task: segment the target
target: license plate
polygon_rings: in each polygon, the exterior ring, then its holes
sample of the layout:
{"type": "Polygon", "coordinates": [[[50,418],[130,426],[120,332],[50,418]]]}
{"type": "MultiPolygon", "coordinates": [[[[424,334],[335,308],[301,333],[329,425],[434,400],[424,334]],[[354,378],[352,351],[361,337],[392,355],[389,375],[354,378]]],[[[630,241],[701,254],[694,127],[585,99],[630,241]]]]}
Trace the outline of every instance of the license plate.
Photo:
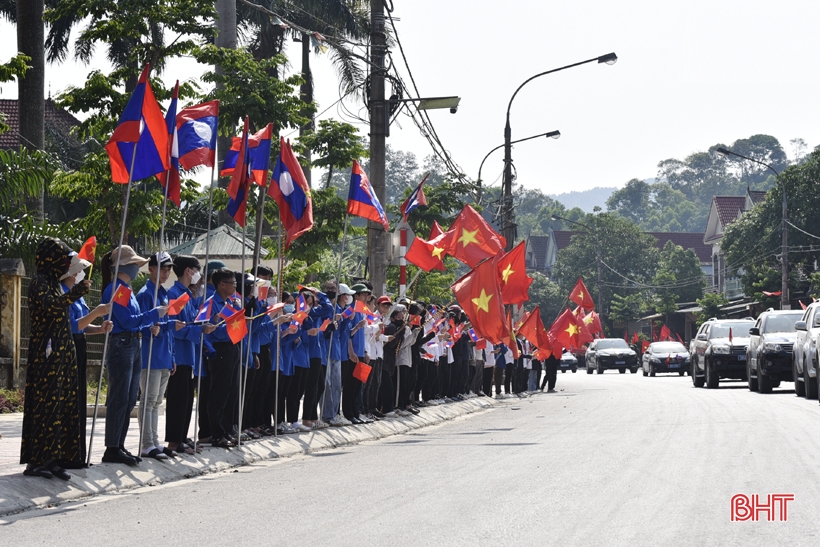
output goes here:
{"type": "Polygon", "coordinates": [[[624,365],[625,363],[625,361],[616,361],[616,365],[624,365]]]}
{"type": "Polygon", "coordinates": [[[746,361],[746,356],[744,353],[743,355],[737,355],[738,361],[746,361]]]}
{"type": "Polygon", "coordinates": [[[680,365],[677,363],[670,363],[669,366],[669,368],[678,368],[680,365]]]}

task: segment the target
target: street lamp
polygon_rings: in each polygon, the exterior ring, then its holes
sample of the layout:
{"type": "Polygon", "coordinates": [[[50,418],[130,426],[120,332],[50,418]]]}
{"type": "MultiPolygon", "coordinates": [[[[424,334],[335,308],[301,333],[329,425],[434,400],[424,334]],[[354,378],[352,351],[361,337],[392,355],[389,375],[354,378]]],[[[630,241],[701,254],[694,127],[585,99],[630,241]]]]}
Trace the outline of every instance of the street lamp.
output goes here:
{"type": "MultiPolygon", "coordinates": [[[[598,232],[597,217],[596,218],[596,225],[593,231],[596,241],[596,251],[597,273],[598,280],[597,293],[597,306],[599,315],[603,313],[602,304],[602,289],[601,256],[600,241],[598,232]]],[[[553,214],[551,218],[554,222],[559,220],[582,226],[587,232],[591,232],[590,228],[587,224],[575,221],[553,214]]]]}
{"type": "Polygon", "coordinates": [[[503,186],[504,224],[502,230],[507,242],[507,252],[513,249],[516,232],[512,202],[512,172],[511,147],[510,108],[517,94],[526,84],[535,79],[542,76],[589,63],[595,62],[602,64],[613,65],[618,61],[615,52],[547,71],[532,76],[519,85],[510,99],[506,113],[506,122],[504,134],[505,142],[505,164],[503,186]]]}
{"type": "Polygon", "coordinates": [[[766,167],[774,173],[776,178],[776,182],[781,183],[782,195],[781,228],[781,308],[784,310],[791,309],[789,301],[788,290],[788,249],[787,220],[787,203],[785,185],[779,179],[780,173],[768,164],[727,149],[723,147],[718,147],[715,151],[728,157],[733,156],[753,162],[766,167]]]}
{"type": "MultiPolygon", "coordinates": [[[[500,148],[502,148],[506,144],[501,144],[489,151],[482,161],[479,169],[477,182],[478,186],[477,195],[477,201],[480,205],[482,196],[482,182],[481,173],[485,162],[491,154],[500,148]]],[[[510,144],[515,144],[529,140],[541,137],[556,139],[560,138],[561,134],[558,130],[553,131],[536,135],[514,141],[510,144]]]]}

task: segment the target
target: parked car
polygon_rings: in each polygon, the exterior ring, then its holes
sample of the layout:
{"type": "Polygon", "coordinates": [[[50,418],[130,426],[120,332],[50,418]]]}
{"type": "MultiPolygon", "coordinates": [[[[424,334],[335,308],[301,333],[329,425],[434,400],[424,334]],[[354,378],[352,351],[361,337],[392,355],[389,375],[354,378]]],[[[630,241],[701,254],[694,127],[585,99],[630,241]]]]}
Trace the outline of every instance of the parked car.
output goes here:
{"type": "Polygon", "coordinates": [[[643,354],[642,363],[643,376],[654,376],[659,372],[678,373],[681,377],[689,370],[690,364],[690,357],[687,348],[679,342],[669,341],[651,343],[643,354]]]}
{"type": "Polygon", "coordinates": [[[559,365],[559,369],[563,374],[568,370],[572,370],[572,373],[576,373],[578,366],[578,360],[573,354],[568,351],[564,351],[561,357],[559,365]]]}
{"type": "Polygon", "coordinates": [[[792,371],[795,393],[799,396],[804,396],[808,399],[818,399],[818,376],[817,372],[818,356],[817,344],[820,333],[820,302],[813,302],[804,310],[801,320],[795,324],[796,336],[792,358],[792,371]]]}
{"type": "Polygon", "coordinates": [[[586,352],[586,369],[588,374],[592,374],[595,369],[600,375],[607,369],[617,369],[622,374],[628,369],[633,373],[637,373],[638,367],[637,353],[631,349],[625,340],[617,338],[611,339],[597,339],[591,342],[586,352]]]}
{"type": "Polygon", "coordinates": [[[714,389],[718,387],[720,378],[742,379],[746,381],[746,351],[749,341],[749,330],[753,324],[753,318],[746,318],[738,320],[718,320],[713,318],[705,322],[700,328],[692,346],[694,351],[690,354],[691,369],[690,373],[695,387],[701,387],[705,384],[707,388],[714,389]]]}
{"type": "Polygon", "coordinates": [[[803,315],[803,311],[781,310],[777,311],[770,309],[760,314],[754,326],[750,330],[750,337],[747,352],[747,376],[749,390],[761,393],[770,393],[774,387],[778,387],[782,381],[793,381],[792,358],[794,345],[797,337],[795,323],[801,320],[803,315]]]}

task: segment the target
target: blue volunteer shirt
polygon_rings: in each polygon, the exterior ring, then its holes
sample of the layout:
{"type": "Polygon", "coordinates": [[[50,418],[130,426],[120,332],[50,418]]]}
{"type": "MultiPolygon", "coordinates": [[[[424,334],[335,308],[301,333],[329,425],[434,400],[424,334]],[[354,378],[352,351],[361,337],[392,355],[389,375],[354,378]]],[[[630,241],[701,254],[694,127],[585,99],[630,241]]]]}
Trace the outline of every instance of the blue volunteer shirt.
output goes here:
{"type": "MultiPolygon", "coordinates": [[[[151,354],[151,369],[173,369],[173,345],[176,320],[166,315],[157,322],[160,327],[160,333],[154,337],[150,331],[150,325],[142,328],[143,342],[141,346],[142,352],[142,369],[148,369],[149,353],[151,354]]],[[[143,313],[154,308],[154,298],[155,283],[150,279],[137,294],[137,300],[143,313]]],[[[157,295],[156,306],[167,306],[169,301],[167,290],[160,285],[157,295]]]]}
{"type": "MultiPolygon", "coordinates": [[[[83,334],[85,329],[79,330],[78,321],[89,314],[89,309],[85,302],[83,296],[70,305],[69,309],[69,313],[72,335],[83,334]]],[[[61,286],[66,294],[70,290],[66,285],[61,283],[61,286]]]]}
{"type": "MultiPolygon", "coordinates": [[[[159,322],[159,312],[155,308],[145,312],[141,311],[136,295],[132,292],[128,306],[122,306],[112,302],[110,319],[113,323],[111,334],[114,335],[124,332],[129,332],[136,333],[145,326],[149,326],[154,323],[159,322]]],[[[112,291],[122,285],[130,289],[129,285],[120,279],[117,279],[115,283],[111,283],[104,291],[102,297],[102,302],[106,303],[111,302],[112,291]]]]}
{"type": "Polygon", "coordinates": [[[174,330],[173,335],[174,339],[173,352],[174,362],[179,366],[195,366],[198,360],[197,355],[201,341],[202,331],[201,325],[194,325],[199,309],[197,301],[190,290],[177,280],[168,291],[168,298],[174,300],[188,293],[189,301],[176,317],[178,321],[186,322],[186,326],[179,330],[174,330]]]}

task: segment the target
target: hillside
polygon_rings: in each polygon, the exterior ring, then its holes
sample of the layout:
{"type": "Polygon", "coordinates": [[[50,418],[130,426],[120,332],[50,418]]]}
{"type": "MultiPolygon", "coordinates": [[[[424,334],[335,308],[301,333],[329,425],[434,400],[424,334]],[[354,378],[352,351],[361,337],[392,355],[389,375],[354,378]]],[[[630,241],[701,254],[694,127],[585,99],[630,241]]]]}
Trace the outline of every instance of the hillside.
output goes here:
{"type": "Polygon", "coordinates": [[[593,208],[597,205],[606,211],[606,201],[617,188],[615,187],[596,187],[591,189],[583,191],[576,191],[558,194],[550,194],[551,198],[555,199],[561,203],[568,209],[578,207],[582,210],[588,213],[593,213],[593,208]]]}

